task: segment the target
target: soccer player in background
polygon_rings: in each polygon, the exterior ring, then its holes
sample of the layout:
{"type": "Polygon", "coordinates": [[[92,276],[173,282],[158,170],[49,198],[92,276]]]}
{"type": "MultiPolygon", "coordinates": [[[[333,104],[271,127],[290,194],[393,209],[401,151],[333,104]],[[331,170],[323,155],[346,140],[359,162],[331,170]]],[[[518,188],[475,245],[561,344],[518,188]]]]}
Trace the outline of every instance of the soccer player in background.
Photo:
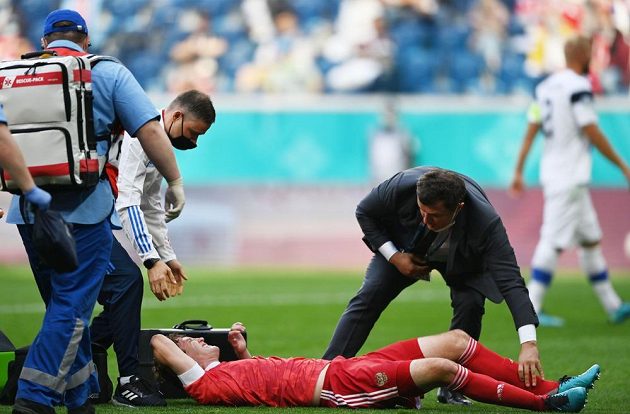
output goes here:
{"type": "Polygon", "coordinates": [[[598,126],[591,85],[587,77],[591,55],[591,45],[589,39],[582,37],[574,37],[565,44],[566,69],[552,75],[538,85],[535,92],[535,101],[530,108],[528,115],[529,120],[510,189],[517,196],[523,191],[524,185],[522,173],[525,161],[537,132],[542,131],[545,137],[540,168],[540,177],[544,198],[543,222],[538,243],[531,263],[532,276],[528,286],[529,294],[542,326],[563,326],[564,319],[552,316],[543,312],[544,296],[551,283],[560,254],[565,250],[577,245],[580,263],[610,320],[617,324],[630,317],[630,303],[623,302],[610,283],[607,265],[600,244],[602,233],[588,189],[592,167],[591,146],[595,147],[609,160],[620,169],[626,179],[630,182],[630,168],[616,152],[598,126]]]}

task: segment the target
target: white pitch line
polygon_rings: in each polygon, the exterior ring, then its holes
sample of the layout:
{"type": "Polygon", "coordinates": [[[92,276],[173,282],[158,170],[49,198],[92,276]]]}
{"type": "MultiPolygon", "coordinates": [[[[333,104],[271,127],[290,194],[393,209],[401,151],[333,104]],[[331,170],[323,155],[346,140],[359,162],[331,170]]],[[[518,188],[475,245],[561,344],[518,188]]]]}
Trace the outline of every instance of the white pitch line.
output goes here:
{"type": "MultiPolygon", "coordinates": [[[[269,295],[253,294],[227,294],[218,296],[210,294],[204,295],[183,295],[160,302],[152,297],[144,299],[142,309],[178,308],[211,307],[232,307],[239,303],[245,306],[266,306],[270,305],[285,306],[308,305],[345,305],[353,294],[337,293],[333,294],[325,293],[277,293],[269,295]]],[[[426,302],[449,302],[448,294],[432,290],[420,291],[404,293],[394,301],[401,303],[426,302]]],[[[0,305],[0,315],[32,314],[43,313],[45,308],[42,302],[13,305],[0,305]]],[[[100,313],[100,305],[96,305],[95,311],[100,313]]]]}

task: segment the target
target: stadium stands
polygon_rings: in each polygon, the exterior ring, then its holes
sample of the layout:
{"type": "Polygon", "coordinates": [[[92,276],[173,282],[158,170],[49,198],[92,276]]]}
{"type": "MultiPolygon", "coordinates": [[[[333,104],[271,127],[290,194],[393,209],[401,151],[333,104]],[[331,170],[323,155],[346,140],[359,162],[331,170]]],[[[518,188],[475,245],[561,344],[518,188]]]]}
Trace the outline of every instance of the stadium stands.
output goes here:
{"type": "MultiPolygon", "coordinates": [[[[604,56],[593,74],[599,92],[612,94],[627,93],[630,80],[630,69],[623,59],[629,47],[624,35],[628,34],[628,8],[618,1],[613,8],[603,10],[586,1],[558,2],[512,0],[443,1],[375,0],[110,0],[94,1],[0,0],[0,14],[5,21],[17,22],[17,35],[14,25],[2,25],[0,31],[0,58],[13,58],[20,50],[8,46],[21,36],[34,48],[38,47],[42,22],[50,10],[59,7],[80,7],[89,20],[94,52],[115,55],[128,65],[143,86],[154,92],[175,91],[190,84],[171,83],[169,74],[179,69],[170,52],[182,41],[201,32],[228,43],[223,54],[208,57],[200,64],[212,66],[202,76],[212,77],[203,83],[212,92],[232,92],[271,91],[265,79],[252,85],[251,76],[268,76],[264,69],[245,73],[248,83],[237,82],[238,74],[256,60],[257,52],[267,50],[270,43],[288,44],[297,39],[306,39],[312,49],[312,64],[319,74],[304,72],[302,82],[289,88],[272,88],[271,92],[295,91],[296,87],[309,92],[375,92],[462,94],[466,93],[500,95],[530,92],[537,79],[556,68],[559,63],[551,57],[559,51],[552,45],[577,31],[594,35],[598,40],[598,56],[604,56]],[[340,90],[335,83],[319,82],[333,70],[351,78],[339,68],[348,63],[347,70],[369,68],[376,76],[365,76],[367,84],[345,85],[340,90]],[[290,34],[277,32],[273,18],[285,10],[297,16],[298,28],[290,34]],[[355,60],[375,53],[374,48],[387,43],[373,43],[379,36],[394,45],[395,52],[382,51],[374,65],[358,65],[355,60]],[[353,7],[366,12],[362,19],[341,19],[341,14],[353,7]],[[368,26],[378,17],[384,21],[382,33],[368,26]],[[209,23],[200,27],[193,14],[205,16],[209,23]],[[612,32],[618,35],[608,42],[603,34],[612,32]],[[349,21],[362,23],[354,27],[341,26],[349,21]]],[[[292,82],[292,70],[282,70],[272,83],[292,82]]]]}

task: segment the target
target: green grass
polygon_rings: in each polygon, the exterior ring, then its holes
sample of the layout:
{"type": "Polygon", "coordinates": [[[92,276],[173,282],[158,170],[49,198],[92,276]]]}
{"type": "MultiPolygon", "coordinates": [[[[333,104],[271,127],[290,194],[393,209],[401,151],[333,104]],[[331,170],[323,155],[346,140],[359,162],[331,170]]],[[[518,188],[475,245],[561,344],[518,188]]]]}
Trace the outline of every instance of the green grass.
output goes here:
{"type": "MultiPolygon", "coordinates": [[[[362,271],[241,269],[227,270],[189,269],[189,280],[183,295],[162,303],[158,302],[146,287],[142,321],[143,328],[169,327],[185,319],[205,319],[217,327],[228,327],[236,320],[247,325],[250,350],[255,354],[266,355],[320,357],[347,302],[361,284],[362,271]]],[[[630,321],[620,326],[607,324],[605,315],[583,277],[564,273],[555,280],[547,298],[547,312],[566,317],[567,326],[560,329],[538,329],[539,346],[546,375],[549,379],[580,372],[596,362],[602,366],[602,378],[589,396],[586,413],[626,413],[630,411],[630,397],[627,392],[630,369],[630,321]]],[[[362,350],[367,351],[401,339],[440,332],[448,328],[451,313],[447,288],[439,276],[434,276],[432,283],[419,282],[405,291],[383,314],[362,350]]],[[[26,268],[0,266],[0,328],[18,347],[30,343],[41,323],[43,307],[30,272],[26,268]]],[[[517,359],[519,346],[513,323],[506,306],[488,303],[481,341],[500,353],[517,359]]],[[[165,409],[140,409],[133,412],[220,413],[264,413],[278,410],[264,408],[227,408],[198,406],[191,400],[175,400],[165,409]]],[[[437,404],[434,390],[424,398],[423,413],[441,412],[500,413],[520,411],[478,403],[467,409],[437,404]]],[[[614,283],[622,297],[630,298],[630,272],[612,274],[614,283]]],[[[109,405],[99,405],[97,411],[105,414],[130,411],[109,405]]],[[[297,408],[284,411],[297,413],[329,411],[316,408],[297,408]]],[[[109,367],[112,378],[116,375],[115,360],[110,349],[109,367]]],[[[10,413],[10,407],[0,405],[0,413],[10,413]]]]}

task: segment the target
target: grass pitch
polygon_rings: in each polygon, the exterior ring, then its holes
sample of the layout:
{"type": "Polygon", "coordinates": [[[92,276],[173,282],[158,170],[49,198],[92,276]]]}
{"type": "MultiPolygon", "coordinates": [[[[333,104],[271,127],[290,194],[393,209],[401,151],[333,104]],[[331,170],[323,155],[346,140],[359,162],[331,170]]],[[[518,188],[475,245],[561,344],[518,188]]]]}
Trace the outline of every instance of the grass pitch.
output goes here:
{"type": "MultiPolygon", "coordinates": [[[[188,270],[189,278],[184,295],[159,303],[146,286],[142,322],[143,328],[169,327],[186,319],[204,319],[216,327],[229,327],[233,321],[241,321],[247,326],[250,351],[254,354],[266,355],[320,357],[347,302],[360,286],[363,271],[242,269],[218,270],[196,268],[188,270]]],[[[590,395],[584,413],[630,413],[630,397],[628,393],[628,377],[630,373],[630,320],[621,325],[610,325],[585,279],[580,275],[568,273],[557,277],[547,297],[546,312],[566,318],[567,325],[561,329],[540,328],[538,332],[539,346],[546,376],[552,378],[581,372],[597,361],[602,367],[602,377],[590,395]]],[[[419,282],[402,293],[383,314],[362,350],[368,351],[401,339],[440,332],[448,328],[451,314],[448,291],[439,275],[434,275],[432,283],[419,282]]],[[[44,308],[28,268],[0,266],[2,285],[0,292],[0,329],[19,347],[30,343],[40,326],[44,308]]],[[[481,341],[498,352],[513,358],[518,356],[518,340],[507,306],[487,302],[481,341]]],[[[190,400],[169,400],[169,407],[162,409],[137,409],[133,412],[220,413],[266,413],[280,410],[260,407],[245,408],[202,407],[190,400]]],[[[425,413],[465,412],[470,413],[525,412],[479,403],[467,408],[437,404],[434,391],[426,395],[423,404],[425,413]]],[[[621,296],[630,300],[630,271],[613,273],[613,282],[621,296]]],[[[99,405],[96,412],[105,414],[130,412],[130,410],[109,405],[99,405]]],[[[331,412],[320,408],[294,408],[282,410],[293,413],[331,412]]],[[[110,376],[115,380],[116,370],[114,355],[111,349],[109,355],[110,376]]],[[[10,413],[10,407],[0,405],[0,413],[10,413]]]]}

